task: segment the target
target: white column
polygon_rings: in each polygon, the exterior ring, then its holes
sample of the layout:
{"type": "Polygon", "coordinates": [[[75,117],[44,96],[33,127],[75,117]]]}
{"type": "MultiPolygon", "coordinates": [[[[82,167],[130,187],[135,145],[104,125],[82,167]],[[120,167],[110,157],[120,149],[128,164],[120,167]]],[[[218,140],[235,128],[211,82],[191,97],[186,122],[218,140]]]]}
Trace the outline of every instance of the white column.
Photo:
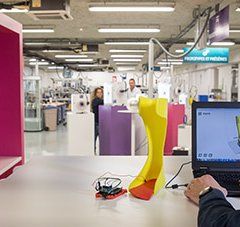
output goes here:
{"type": "Polygon", "coordinates": [[[149,98],[153,98],[153,87],[154,83],[153,79],[154,73],[154,45],[153,41],[150,41],[149,44],[149,51],[148,66],[149,64],[148,73],[148,94],[149,98]]]}
{"type": "Polygon", "coordinates": [[[238,73],[237,71],[238,75],[237,77],[238,85],[238,101],[240,101],[240,62],[238,65],[238,73]]]}

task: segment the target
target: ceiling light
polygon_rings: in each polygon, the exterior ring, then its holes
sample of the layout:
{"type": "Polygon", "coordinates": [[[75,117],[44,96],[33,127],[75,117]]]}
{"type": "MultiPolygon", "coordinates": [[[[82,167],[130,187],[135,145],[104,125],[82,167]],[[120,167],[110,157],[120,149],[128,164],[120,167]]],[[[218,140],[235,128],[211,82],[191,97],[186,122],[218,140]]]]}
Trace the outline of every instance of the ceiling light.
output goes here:
{"type": "Polygon", "coordinates": [[[160,32],[160,29],[158,28],[100,28],[99,27],[98,32],[103,33],[156,33],[160,32]]]}
{"type": "Polygon", "coordinates": [[[62,66],[50,66],[47,68],[51,70],[60,69],[64,69],[64,67],[62,66]]]}
{"type": "Polygon", "coordinates": [[[107,65],[93,64],[79,64],[78,67],[105,67],[109,65],[107,65]]]}
{"type": "Polygon", "coordinates": [[[161,65],[181,65],[184,63],[182,62],[166,62],[163,61],[159,62],[156,64],[161,65]]]}
{"type": "Polygon", "coordinates": [[[180,49],[175,50],[176,53],[184,53],[184,50],[180,49]]]}
{"type": "Polygon", "coordinates": [[[181,59],[174,59],[168,58],[170,59],[162,59],[163,62],[183,62],[183,60],[181,59]]]}
{"type": "Polygon", "coordinates": [[[49,63],[47,62],[30,62],[29,65],[49,65],[49,63]]]}
{"type": "MultiPolygon", "coordinates": [[[[226,41],[224,42],[214,42],[209,46],[231,46],[235,45],[235,43],[230,41],[226,41]]],[[[194,44],[194,42],[187,42],[186,45],[193,46],[194,44]]],[[[209,45],[209,43],[206,44],[209,45]]]]}
{"type": "Polygon", "coordinates": [[[170,66],[164,66],[160,67],[160,70],[165,69],[170,69],[170,66]]]}
{"type": "Polygon", "coordinates": [[[55,58],[87,58],[87,55],[55,55],[55,58]]]}
{"type": "Polygon", "coordinates": [[[233,42],[214,42],[210,45],[215,46],[232,46],[236,44],[233,42]]]}
{"type": "Polygon", "coordinates": [[[137,69],[134,67],[117,67],[117,70],[120,71],[133,71],[137,69]]]}
{"type": "Polygon", "coordinates": [[[114,64],[119,65],[138,65],[137,61],[136,63],[132,62],[117,62],[114,64]]]}
{"type": "Polygon", "coordinates": [[[114,62],[140,62],[143,60],[141,59],[123,59],[119,58],[121,59],[113,59],[114,62]]]}
{"type": "Polygon", "coordinates": [[[29,59],[29,62],[36,62],[38,60],[34,58],[31,59],[29,59]]]}
{"type": "Polygon", "coordinates": [[[230,29],[229,32],[232,33],[239,33],[240,31],[240,29],[230,29]]]}
{"type": "Polygon", "coordinates": [[[24,33],[53,33],[54,31],[54,29],[50,28],[40,28],[36,29],[38,28],[34,29],[32,29],[28,28],[30,29],[25,28],[21,31],[24,33]]]}
{"type": "Polygon", "coordinates": [[[11,9],[0,9],[0,13],[26,13],[29,11],[26,9],[21,9],[13,8],[11,9]]]}
{"type": "Polygon", "coordinates": [[[38,46],[45,45],[49,45],[52,43],[42,42],[25,42],[24,45],[34,45],[38,46]]]}
{"type": "Polygon", "coordinates": [[[87,59],[65,59],[65,61],[70,62],[93,62],[93,59],[89,59],[91,58],[87,59]]]}
{"type": "Polygon", "coordinates": [[[145,50],[134,50],[120,49],[110,49],[109,52],[112,53],[144,53],[147,51],[145,50]]]}
{"type": "Polygon", "coordinates": [[[66,52],[66,50],[43,50],[42,52],[46,53],[50,53],[61,52],[66,52]]]}
{"type": "Polygon", "coordinates": [[[145,56],[143,55],[111,55],[111,58],[142,58],[145,56]]]}
{"type": "Polygon", "coordinates": [[[237,12],[240,12],[240,7],[238,7],[234,10],[237,12]]]}
{"type": "Polygon", "coordinates": [[[134,42],[126,42],[122,41],[124,42],[105,42],[105,45],[149,45],[149,42],[136,42],[138,41],[134,42]]]}
{"type": "Polygon", "coordinates": [[[173,12],[175,9],[175,4],[171,2],[154,3],[154,1],[152,4],[147,2],[148,3],[140,2],[131,2],[127,1],[129,2],[120,3],[116,3],[110,2],[106,4],[98,3],[91,3],[89,6],[89,11],[94,12],[173,12]]]}
{"type": "Polygon", "coordinates": [[[165,66],[172,65],[181,65],[184,63],[182,62],[167,62],[161,61],[156,64],[161,65],[167,65],[165,66]]]}

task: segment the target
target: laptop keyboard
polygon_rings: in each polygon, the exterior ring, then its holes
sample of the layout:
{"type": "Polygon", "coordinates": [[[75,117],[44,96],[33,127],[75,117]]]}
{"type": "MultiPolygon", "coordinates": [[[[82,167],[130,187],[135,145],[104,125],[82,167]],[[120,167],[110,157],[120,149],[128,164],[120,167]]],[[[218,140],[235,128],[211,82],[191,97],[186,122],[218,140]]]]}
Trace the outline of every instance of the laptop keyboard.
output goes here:
{"type": "Polygon", "coordinates": [[[232,172],[211,172],[211,174],[214,178],[221,186],[226,188],[229,191],[240,191],[240,173],[232,172]]]}

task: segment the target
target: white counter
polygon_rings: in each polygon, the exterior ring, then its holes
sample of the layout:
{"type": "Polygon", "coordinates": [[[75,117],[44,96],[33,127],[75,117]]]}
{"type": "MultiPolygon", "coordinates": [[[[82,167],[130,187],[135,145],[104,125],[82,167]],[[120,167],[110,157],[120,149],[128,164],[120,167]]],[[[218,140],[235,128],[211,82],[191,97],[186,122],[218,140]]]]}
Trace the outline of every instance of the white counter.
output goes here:
{"type": "MultiPolygon", "coordinates": [[[[134,156],[136,157],[84,157],[74,156],[58,157],[48,156],[33,159],[23,167],[17,169],[13,175],[9,178],[0,182],[0,222],[1,227],[114,227],[192,227],[196,226],[198,207],[189,201],[183,195],[183,190],[162,190],[149,201],[143,201],[135,198],[130,195],[126,195],[115,200],[109,201],[99,200],[95,199],[95,191],[91,184],[99,176],[108,171],[118,174],[127,174],[136,175],[140,170],[145,161],[146,157],[134,156]]],[[[188,161],[191,157],[165,157],[165,165],[166,175],[168,179],[175,174],[182,162],[188,161]]],[[[189,182],[192,177],[190,165],[185,168],[177,179],[177,182],[185,183],[189,182]]],[[[128,185],[132,179],[130,178],[123,178],[123,185],[128,185]]],[[[240,203],[240,199],[232,199],[231,201],[236,204],[240,203]]]]}

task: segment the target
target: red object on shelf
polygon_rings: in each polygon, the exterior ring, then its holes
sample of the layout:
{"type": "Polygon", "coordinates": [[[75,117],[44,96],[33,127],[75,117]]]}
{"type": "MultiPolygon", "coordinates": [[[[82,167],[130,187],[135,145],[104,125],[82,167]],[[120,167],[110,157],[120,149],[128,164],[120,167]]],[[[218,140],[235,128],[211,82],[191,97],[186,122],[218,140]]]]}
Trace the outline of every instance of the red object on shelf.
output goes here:
{"type": "MultiPolygon", "coordinates": [[[[110,195],[105,198],[106,199],[110,200],[120,197],[122,195],[126,194],[127,193],[127,189],[122,189],[120,192],[114,195],[110,195]]],[[[100,193],[96,193],[95,197],[96,195],[96,198],[104,198],[100,193]]]]}
{"type": "Polygon", "coordinates": [[[178,125],[183,124],[184,120],[185,112],[185,106],[181,104],[169,104],[168,107],[168,120],[167,133],[166,140],[165,144],[164,155],[172,155],[173,151],[172,152],[173,147],[177,146],[178,144],[178,125]]]}
{"type": "Polygon", "coordinates": [[[0,129],[0,136],[1,140],[0,147],[0,179],[4,178],[10,175],[15,167],[24,163],[25,162],[24,141],[24,113],[23,104],[24,100],[23,91],[23,66],[22,25],[5,15],[0,13],[0,51],[1,49],[0,58],[0,129]],[[7,161],[9,158],[13,158],[11,162],[7,161]]]}

